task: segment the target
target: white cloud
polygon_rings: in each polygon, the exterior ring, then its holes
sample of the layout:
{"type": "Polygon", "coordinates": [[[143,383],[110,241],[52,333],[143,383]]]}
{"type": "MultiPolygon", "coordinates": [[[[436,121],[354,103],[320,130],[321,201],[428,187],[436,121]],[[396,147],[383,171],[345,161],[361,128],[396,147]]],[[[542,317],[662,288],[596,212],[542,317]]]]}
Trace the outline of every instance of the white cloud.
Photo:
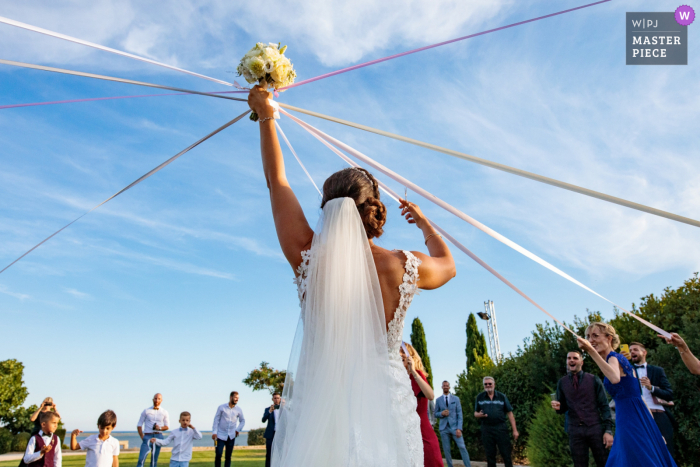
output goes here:
{"type": "Polygon", "coordinates": [[[65,292],[79,299],[85,299],[92,298],[90,294],[84,293],[72,288],[68,288],[64,290],[66,291],[65,292]]]}
{"type": "MultiPolygon", "coordinates": [[[[126,0],[99,0],[92,2],[59,1],[52,2],[50,9],[45,4],[18,3],[6,4],[2,15],[28,24],[144,56],[173,65],[195,68],[218,68],[220,72],[235,68],[235,63],[252,44],[239,41],[242,29],[256,40],[289,42],[291,56],[308,52],[325,65],[338,66],[355,62],[376,51],[406,49],[476,32],[468,29],[496,16],[506,7],[514,3],[510,0],[475,0],[466,5],[458,0],[435,0],[430,2],[418,0],[378,2],[374,0],[359,0],[348,2],[318,0],[274,1],[266,3],[263,13],[259,4],[247,2],[232,2],[225,0],[161,2],[126,0]]],[[[109,68],[133,67],[137,64],[101,51],[1,24],[0,47],[13,51],[12,58],[56,64],[97,64],[109,68]]]]}
{"type": "Polygon", "coordinates": [[[29,295],[25,294],[11,291],[8,287],[2,284],[0,284],[0,293],[19,299],[21,301],[22,301],[33,298],[29,295]]]}
{"type": "MultiPolygon", "coordinates": [[[[520,62],[513,56],[501,62],[488,61],[478,69],[474,93],[467,90],[456,93],[450,109],[452,116],[446,123],[455,140],[450,147],[481,157],[696,219],[700,218],[700,169],[696,162],[696,148],[700,142],[700,134],[693,130],[693,122],[700,121],[700,86],[696,79],[683,79],[671,68],[628,82],[622,76],[611,77],[606,86],[589,83],[584,75],[576,87],[561,86],[557,78],[527,62],[520,62]]],[[[479,173],[481,178],[470,183],[469,190],[479,200],[466,211],[502,233],[509,232],[512,239],[565,270],[567,265],[582,268],[595,277],[609,277],[621,272],[628,276],[642,276],[679,267],[691,271],[700,268],[700,231],[696,228],[541,184],[490,169],[480,169],[465,160],[464,173],[479,173]]],[[[430,100],[441,101],[428,91],[425,101],[431,115],[436,119],[444,114],[444,105],[433,106],[430,100]]]]}

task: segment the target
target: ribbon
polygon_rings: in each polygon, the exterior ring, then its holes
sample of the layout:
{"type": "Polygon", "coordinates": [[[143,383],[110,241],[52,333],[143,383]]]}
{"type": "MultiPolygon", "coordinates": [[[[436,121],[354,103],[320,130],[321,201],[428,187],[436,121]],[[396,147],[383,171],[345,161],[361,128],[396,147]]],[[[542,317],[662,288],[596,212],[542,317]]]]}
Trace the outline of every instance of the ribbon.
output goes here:
{"type": "Polygon", "coordinates": [[[561,181],[470,155],[381,130],[319,113],[280,103],[280,107],[323,119],[408,143],[480,164],[492,168],[578,193],[605,201],[623,206],[690,225],[700,228],[700,221],[692,219],[651,207],[561,181]]]}
{"type": "Polygon", "coordinates": [[[173,66],[135,55],[76,38],[51,31],[7,18],[0,17],[0,22],[39,33],[91,47],[119,55],[149,63],[202,78],[232,87],[232,84],[221,80],[173,66]]]}
{"type": "MultiPolygon", "coordinates": [[[[49,105],[70,103],[74,103],[96,101],[133,98],[152,97],[188,95],[192,93],[163,93],[159,94],[139,95],[120,96],[89,98],[55,101],[41,102],[35,103],[15,104],[0,106],[0,110],[4,109],[24,107],[49,105]]],[[[219,94],[242,93],[247,93],[247,91],[224,91],[222,92],[210,92],[206,94],[219,94]]]]}
{"type": "Polygon", "coordinates": [[[132,80],[76,71],[72,70],[58,68],[25,63],[8,60],[0,59],[0,64],[4,64],[14,66],[66,74],[91,78],[137,85],[174,91],[190,94],[194,94],[238,101],[247,102],[247,99],[236,98],[217,94],[202,92],[179,88],[143,82],[132,80]]]}
{"type": "Polygon", "coordinates": [[[300,159],[287,138],[281,127],[277,121],[275,121],[276,126],[283,138],[288,147],[307,176],[321,197],[323,196],[320,190],[316,184],[308,171],[305,166],[300,159]]]}
{"type": "MultiPolygon", "coordinates": [[[[401,184],[410,188],[417,193],[442,208],[474,226],[503,243],[562,277],[603,299],[639,321],[643,324],[661,334],[670,338],[670,334],[657,326],[632,313],[608,299],[529,251],[484,225],[435,196],[360,152],[304,122],[285,111],[281,111],[309,132],[335,145],[401,184]]],[[[535,304],[538,308],[543,309],[535,304]]]]}
{"type": "Polygon", "coordinates": [[[546,15],[519,22],[469,35],[434,44],[381,58],[331,72],[312,78],[300,81],[289,86],[279,89],[285,90],[330,77],[379,63],[408,55],[434,48],[469,39],[475,37],[510,28],[574,11],[586,8],[611,1],[612,0],[603,0],[592,3],[546,15]]]}
{"type": "Polygon", "coordinates": [[[98,208],[151,176],[206,140],[237,122],[251,111],[248,110],[207,135],[186,148],[177,154],[142,176],[116,193],[95,206],[91,209],[61,228],[31,248],[0,271],[0,274],[56,235],[85,216],[98,208]]]}
{"type": "MultiPolygon", "coordinates": [[[[472,252],[433,221],[428,219],[432,226],[437,230],[449,241],[460,250],[521,296],[540,310],[574,336],[579,337],[576,333],[555,317],[514,285],[494,269],[472,252]]],[[[361,167],[360,165],[348,157],[327,141],[305,127],[308,132],[351,166],[354,167],[361,167]]],[[[379,179],[377,179],[380,189],[395,201],[400,204],[400,196],[379,179]]]]}

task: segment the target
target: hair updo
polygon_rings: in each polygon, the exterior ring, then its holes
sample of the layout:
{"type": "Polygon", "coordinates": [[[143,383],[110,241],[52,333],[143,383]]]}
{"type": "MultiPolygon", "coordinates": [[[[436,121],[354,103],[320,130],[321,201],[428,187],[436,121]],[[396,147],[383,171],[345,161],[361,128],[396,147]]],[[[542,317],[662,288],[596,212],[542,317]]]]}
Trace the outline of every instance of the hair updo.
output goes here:
{"type": "Polygon", "coordinates": [[[354,200],[363,223],[368,239],[379,237],[383,234],[383,227],[386,221],[387,211],[385,205],[381,202],[378,183],[371,173],[362,168],[354,167],[341,170],[333,174],[324,182],[321,209],[329,201],[337,198],[348,197],[354,200]]]}
{"type": "Polygon", "coordinates": [[[612,350],[616,350],[620,344],[620,340],[619,336],[616,332],[615,328],[611,325],[603,322],[593,322],[587,327],[586,331],[586,335],[589,335],[590,330],[595,327],[596,327],[606,335],[612,337],[611,346],[612,350]]]}

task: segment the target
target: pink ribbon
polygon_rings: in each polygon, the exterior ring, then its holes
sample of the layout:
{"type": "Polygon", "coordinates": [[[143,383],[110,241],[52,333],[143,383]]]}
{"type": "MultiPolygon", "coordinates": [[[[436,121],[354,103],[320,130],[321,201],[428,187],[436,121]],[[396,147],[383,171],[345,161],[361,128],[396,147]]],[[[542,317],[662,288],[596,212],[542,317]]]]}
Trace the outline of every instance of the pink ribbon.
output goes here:
{"type": "Polygon", "coordinates": [[[309,83],[365,67],[386,61],[423,51],[442,46],[505,29],[552,17],[574,11],[586,8],[611,1],[612,0],[603,0],[569,9],[519,22],[461,37],[427,46],[392,55],[338,70],[312,78],[300,81],[289,86],[279,89],[282,90],[289,89],[309,83]]]}

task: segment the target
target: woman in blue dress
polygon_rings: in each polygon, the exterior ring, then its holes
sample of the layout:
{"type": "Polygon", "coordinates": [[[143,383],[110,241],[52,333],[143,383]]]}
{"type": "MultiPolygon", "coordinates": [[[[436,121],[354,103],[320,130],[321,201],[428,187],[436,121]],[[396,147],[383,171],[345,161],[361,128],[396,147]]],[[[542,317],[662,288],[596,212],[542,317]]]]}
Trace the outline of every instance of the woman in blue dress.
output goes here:
{"type": "Polygon", "coordinates": [[[614,351],[620,344],[619,337],[611,325],[600,322],[594,322],[586,330],[586,339],[578,338],[578,345],[589,354],[605,375],[604,386],[615,401],[616,421],[616,431],[614,441],[605,467],[677,467],[666,446],[663,438],[648,408],[642,398],[639,382],[629,361],[622,355],[614,351]]]}

